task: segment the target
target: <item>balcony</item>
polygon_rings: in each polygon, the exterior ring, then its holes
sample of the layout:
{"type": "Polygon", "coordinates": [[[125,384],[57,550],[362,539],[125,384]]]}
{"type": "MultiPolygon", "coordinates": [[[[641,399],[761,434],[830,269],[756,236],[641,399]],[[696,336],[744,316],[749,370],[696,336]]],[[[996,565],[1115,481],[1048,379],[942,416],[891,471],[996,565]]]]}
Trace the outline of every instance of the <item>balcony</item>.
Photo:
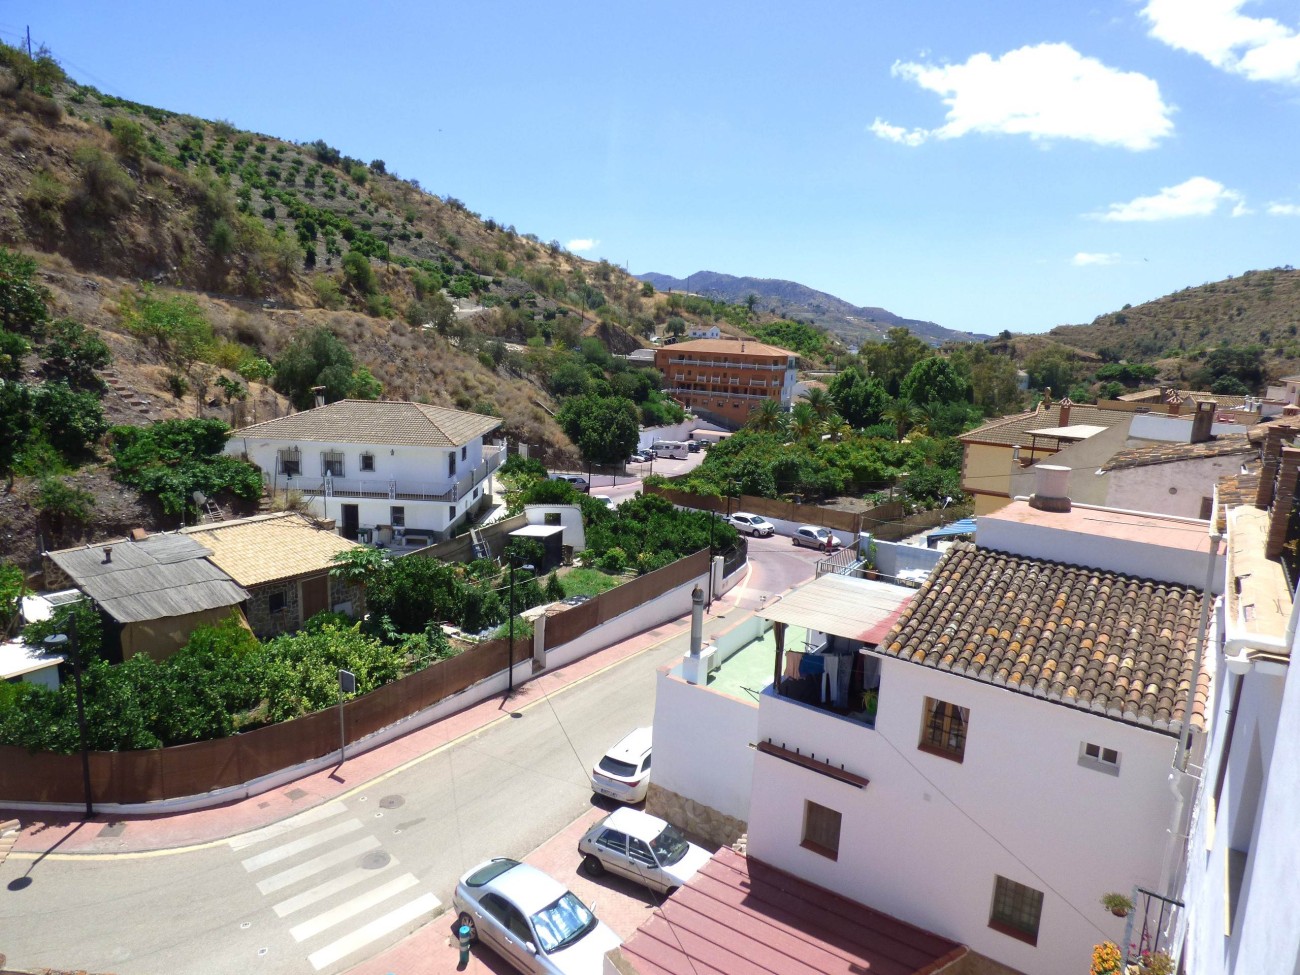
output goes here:
{"type": "Polygon", "coordinates": [[[679,357],[668,359],[670,365],[687,365],[700,368],[740,369],[764,371],[785,372],[788,367],[785,363],[775,364],[762,364],[739,362],[718,361],[679,357]]]}
{"type": "Polygon", "coordinates": [[[675,387],[665,389],[664,392],[669,395],[676,396],[717,397],[728,399],[753,400],[764,400],[777,398],[775,394],[779,393],[779,387],[771,387],[770,394],[741,393],[730,387],[720,388],[714,391],[704,387],[675,387]]]}
{"type": "Polygon", "coordinates": [[[505,456],[505,448],[484,446],[484,462],[449,486],[446,482],[420,482],[391,479],[371,479],[327,476],[322,478],[296,478],[290,486],[307,494],[333,498],[404,501],[457,502],[470,493],[501,465],[505,456]]]}

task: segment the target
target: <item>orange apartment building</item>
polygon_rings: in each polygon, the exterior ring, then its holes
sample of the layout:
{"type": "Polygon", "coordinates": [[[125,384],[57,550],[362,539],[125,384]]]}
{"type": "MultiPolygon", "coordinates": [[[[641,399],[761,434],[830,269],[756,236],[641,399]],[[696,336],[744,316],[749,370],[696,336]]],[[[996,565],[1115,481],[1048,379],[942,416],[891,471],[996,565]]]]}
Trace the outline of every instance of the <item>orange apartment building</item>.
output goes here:
{"type": "Polygon", "coordinates": [[[705,339],[675,344],[655,350],[655,367],[664,375],[664,392],[697,414],[708,416],[737,427],[745,423],[753,409],[765,400],[775,400],[788,410],[792,402],[796,380],[797,355],[787,350],[750,340],[705,339]]]}

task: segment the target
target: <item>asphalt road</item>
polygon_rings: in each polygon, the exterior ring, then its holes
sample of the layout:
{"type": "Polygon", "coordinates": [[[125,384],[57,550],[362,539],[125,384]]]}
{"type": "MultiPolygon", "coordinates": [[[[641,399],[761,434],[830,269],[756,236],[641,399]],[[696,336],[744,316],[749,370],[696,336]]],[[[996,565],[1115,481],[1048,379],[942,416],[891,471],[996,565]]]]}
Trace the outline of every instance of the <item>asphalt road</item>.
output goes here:
{"type": "MultiPolygon", "coordinates": [[[[13,859],[0,866],[0,951],[15,968],[66,968],[134,975],[240,975],[253,971],[267,975],[308,975],[341,972],[386,947],[449,906],[455,881],[467,868],[494,855],[521,858],[592,807],[587,770],[609,745],[635,727],[652,722],[656,668],[686,650],[686,636],[661,644],[521,710],[357,792],[261,833],[182,852],[31,862],[13,859]]],[[[751,572],[739,592],[742,610],[812,574],[816,554],[777,538],[751,541],[751,572]]],[[[709,620],[709,633],[732,623],[720,616],[709,620]]]]}

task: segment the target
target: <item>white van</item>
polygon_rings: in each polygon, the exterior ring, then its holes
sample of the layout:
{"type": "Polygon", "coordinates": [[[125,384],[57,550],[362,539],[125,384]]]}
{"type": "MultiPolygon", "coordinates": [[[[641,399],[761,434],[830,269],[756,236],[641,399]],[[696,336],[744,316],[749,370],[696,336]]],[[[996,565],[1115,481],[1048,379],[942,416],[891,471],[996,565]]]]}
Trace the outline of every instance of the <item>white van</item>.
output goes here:
{"type": "Polygon", "coordinates": [[[650,448],[657,458],[687,459],[689,455],[688,443],[672,441],[655,441],[650,448]]]}

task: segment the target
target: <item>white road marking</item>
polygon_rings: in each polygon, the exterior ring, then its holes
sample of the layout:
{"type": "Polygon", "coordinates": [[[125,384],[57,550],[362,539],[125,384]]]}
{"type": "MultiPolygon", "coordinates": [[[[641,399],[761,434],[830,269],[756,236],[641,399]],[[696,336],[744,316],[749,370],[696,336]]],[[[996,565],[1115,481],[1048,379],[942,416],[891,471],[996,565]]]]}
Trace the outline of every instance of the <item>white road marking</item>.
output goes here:
{"type": "Polygon", "coordinates": [[[391,859],[384,867],[374,870],[359,867],[318,886],[288,899],[273,906],[273,910],[280,917],[284,917],[363,881],[373,878],[380,872],[396,865],[397,859],[391,859]]]}
{"type": "Polygon", "coordinates": [[[308,959],[317,971],[359,950],[369,943],[435,910],[440,906],[440,902],[432,893],[428,893],[370,922],[362,927],[309,955],[308,959]]]}
{"type": "Polygon", "coordinates": [[[408,873],[356,897],[332,909],[299,924],[291,929],[290,933],[296,941],[302,941],[354,917],[361,912],[375,906],[418,883],[417,878],[408,873]]]}
{"type": "Polygon", "coordinates": [[[345,812],[347,807],[341,802],[333,801],[307,810],[302,813],[266,827],[229,838],[228,843],[232,849],[238,851],[284,834],[305,825],[320,821],[345,812]]]}
{"type": "Polygon", "coordinates": [[[381,845],[379,839],[373,836],[366,836],[348,845],[335,850],[258,882],[258,889],[264,896],[289,886],[303,879],[381,845]]]}
{"type": "Polygon", "coordinates": [[[327,843],[356,830],[362,829],[361,821],[354,819],[350,819],[304,837],[288,842],[242,861],[244,867],[250,873],[269,865],[285,860],[314,847],[327,843]]]}

